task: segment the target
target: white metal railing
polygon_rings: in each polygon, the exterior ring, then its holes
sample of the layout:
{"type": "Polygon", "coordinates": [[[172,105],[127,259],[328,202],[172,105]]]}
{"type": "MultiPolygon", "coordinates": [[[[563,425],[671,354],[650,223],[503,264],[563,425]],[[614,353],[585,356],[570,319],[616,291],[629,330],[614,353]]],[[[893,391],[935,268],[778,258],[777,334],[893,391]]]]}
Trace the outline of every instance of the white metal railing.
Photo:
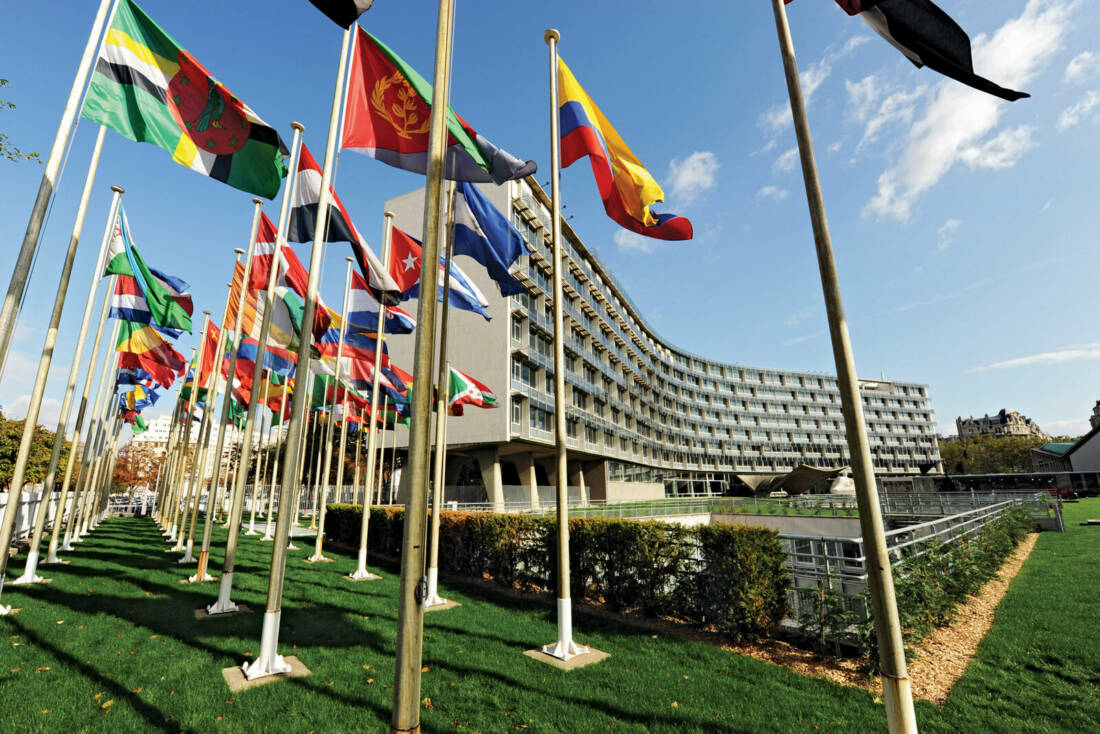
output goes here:
{"type": "MultiPolygon", "coordinates": [[[[36,489],[25,489],[20,494],[12,537],[13,541],[28,537],[33,530],[34,520],[34,515],[37,509],[39,499],[42,495],[42,488],[36,489]]],[[[49,498],[50,506],[46,527],[51,527],[57,511],[57,505],[60,498],[60,491],[54,491],[49,498]]],[[[10,492],[1,492],[0,497],[0,508],[6,508],[10,492]]],[[[72,501],[71,494],[66,504],[71,507],[72,501]]]]}

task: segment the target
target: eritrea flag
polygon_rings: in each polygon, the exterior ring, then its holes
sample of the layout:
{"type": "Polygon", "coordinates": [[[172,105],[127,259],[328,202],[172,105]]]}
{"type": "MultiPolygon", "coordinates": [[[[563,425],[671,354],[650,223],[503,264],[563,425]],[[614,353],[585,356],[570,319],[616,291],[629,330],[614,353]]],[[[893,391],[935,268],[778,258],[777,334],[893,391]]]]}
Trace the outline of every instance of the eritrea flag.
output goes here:
{"type": "Polygon", "coordinates": [[[113,129],[133,141],[153,143],[170,152],[177,163],[239,189],[272,199],[277,195],[286,172],[284,161],[288,151],[276,132],[214,78],[210,72],[148,16],[133,0],[119,0],[112,23],[106,34],[82,110],[82,116],[113,129]]]}
{"type": "MultiPolygon", "coordinates": [[[[419,73],[379,40],[358,27],[344,121],[342,146],[375,158],[392,166],[422,174],[427,170],[432,87],[419,73]]],[[[444,178],[461,181],[502,183],[535,173],[537,167],[533,161],[522,161],[483,138],[448,106],[446,119],[448,131],[444,178]]]]}

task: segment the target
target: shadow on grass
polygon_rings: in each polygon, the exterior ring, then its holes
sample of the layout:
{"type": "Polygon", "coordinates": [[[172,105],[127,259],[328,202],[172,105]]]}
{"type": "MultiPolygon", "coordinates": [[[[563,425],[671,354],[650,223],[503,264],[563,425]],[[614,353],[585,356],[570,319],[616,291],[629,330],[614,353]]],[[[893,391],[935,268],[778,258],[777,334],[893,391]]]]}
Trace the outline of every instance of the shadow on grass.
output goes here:
{"type": "Polygon", "coordinates": [[[182,732],[180,726],[166,719],[164,713],[140,698],[124,686],[100,673],[96,669],[72,656],[14,618],[10,620],[13,628],[19,630],[28,640],[60,661],[79,671],[87,679],[96,682],[99,686],[111,690],[113,698],[126,701],[152,728],[167,732],[182,732]]]}

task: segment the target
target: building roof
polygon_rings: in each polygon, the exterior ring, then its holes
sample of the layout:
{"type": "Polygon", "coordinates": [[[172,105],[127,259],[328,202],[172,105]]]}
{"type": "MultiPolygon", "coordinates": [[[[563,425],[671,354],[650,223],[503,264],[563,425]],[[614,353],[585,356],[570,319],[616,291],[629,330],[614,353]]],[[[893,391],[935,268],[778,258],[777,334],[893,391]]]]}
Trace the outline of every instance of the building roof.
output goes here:
{"type": "Polygon", "coordinates": [[[1073,442],[1049,442],[1040,446],[1038,450],[1051,454],[1061,456],[1065,455],[1076,444],[1073,442]]]}

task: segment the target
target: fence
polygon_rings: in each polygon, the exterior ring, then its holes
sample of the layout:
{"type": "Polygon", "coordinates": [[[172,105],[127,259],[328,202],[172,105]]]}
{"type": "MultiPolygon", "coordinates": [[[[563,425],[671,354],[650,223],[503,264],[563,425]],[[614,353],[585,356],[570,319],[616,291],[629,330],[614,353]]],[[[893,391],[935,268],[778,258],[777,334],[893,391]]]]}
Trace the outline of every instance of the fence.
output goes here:
{"type": "MultiPolygon", "coordinates": [[[[886,532],[885,536],[891,564],[896,567],[905,560],[922,555],[930,549],[945,543],[952,543],[976,534],[1011,507],[1026,506],[1034,519],[1049,518],[1052,511],[1061,522],[1061,502],[1045,493],[1019,492],[1003,498],[984,493],[952,493],[944,499],[943,508],[963,507],[985,501],[985,505],[886,532]]],[[[821,588],[823,582],[848,599],[849,608],[863,615],[869,614],[858,597],[867,586],[866,554],[862,538],[814,536],[779,534],[788,556],[788,566],[792,582],[788,600],[792,618],[797,619],[810,608],[800,590],[821,588]]],[[[895,496],[885,496],[884,505],[930,513],[941,508],[940,502],[920,504],[918,499],[912,507],[895,496]]]]}
{"type": "MultiPolygon", "coordinates": [[[[25,490],[20,495],[12,539],[17,540],[29,537],[33,530],[34,516],[43,490],[25,490]]],[[[47,518],[47,528],[51,527],[57,512],[57,506],[61,493],[56,491],[51,494],[49,514],[47,518]]],[[[8,492],[0,493],[0,507],[6,507],[9,496],[8,492]]],[[[71,506],[72,499],[71,495],[66,504],[71,506]]]]}

